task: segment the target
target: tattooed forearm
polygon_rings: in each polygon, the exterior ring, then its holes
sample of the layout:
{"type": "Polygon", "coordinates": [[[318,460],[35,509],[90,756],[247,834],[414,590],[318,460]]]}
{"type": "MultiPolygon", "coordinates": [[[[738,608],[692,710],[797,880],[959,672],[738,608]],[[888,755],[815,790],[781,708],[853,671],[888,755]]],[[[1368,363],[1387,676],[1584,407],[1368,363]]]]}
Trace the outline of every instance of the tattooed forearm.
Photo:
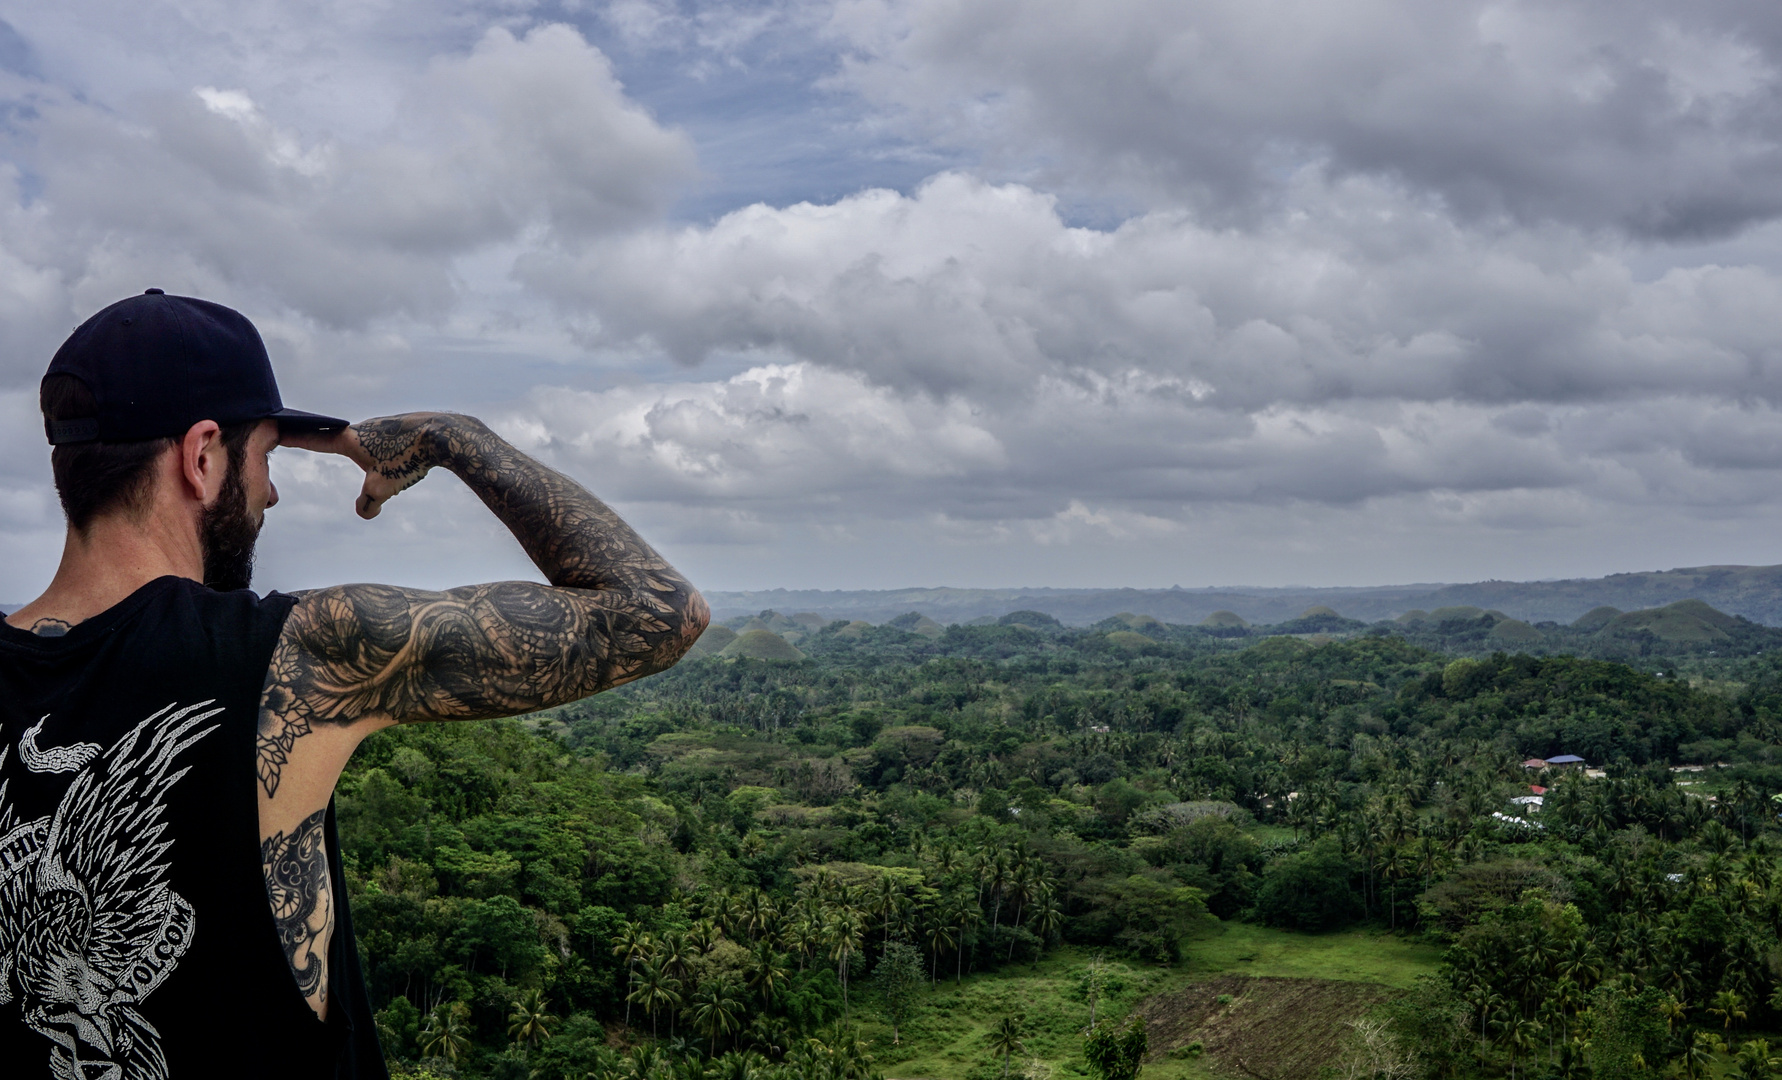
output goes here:
{"type": "Polygon", "coordinates": [[[602,502],[572,480],[524,455],[473,418],[446,414],[421,414],[370,421],[354,427],[360,443],[372,457],[380,474],[404,486],[416,482],[432,467],[445,467],[459,476],[512,531],[534,562],[554,586],[591,589],[625,589],[659,596],[670,605],[677,594],[684,598],[693,591],[653,549],[602,502]]]}
{"type": "Polygon", "coordinates": [[[325,1011],[327,996],[326,956],[335,918],[324,839],[325,808],[306,818],[289,833],[278,832],[262,841],[262,862],[269,898],[282,947],[300,991],[319,1015],[325,1011]]]}
{"type": "Polygon", "coordinates": [[[471,418],[446,415],[413,415],[366,422],[353,429],[376,474],[402,488],[439,466],[459,475],[508,527],[552,584],[509,582],[432,592],[365,584],[310,592],[293,610],[273,659],[263,698],[259,746],[260,780],[269,797],[275,793],[292,746],[316,724],[344,724],[370,718],[402,722],[506,716],[564,703],[664,669],[684,654],[704,628],[710,615],[695,589],[606,505],[572,480],[530,459],[471,418]]]}

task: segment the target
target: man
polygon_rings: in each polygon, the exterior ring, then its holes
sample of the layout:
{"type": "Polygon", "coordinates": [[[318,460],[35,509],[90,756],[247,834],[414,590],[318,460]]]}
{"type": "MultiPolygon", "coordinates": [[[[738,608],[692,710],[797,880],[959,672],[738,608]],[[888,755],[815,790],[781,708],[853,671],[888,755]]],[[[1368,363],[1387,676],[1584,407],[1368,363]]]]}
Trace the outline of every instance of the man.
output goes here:
{"type": "Polygon", "coordinates": [[[570,479],[529,459],[473,418],[414,413],[357,423],[283,408],[264,347],[249,320],[223,306],[152,290],[108,307],[77,329],[54,357],[40,392],[57,488],[69,523],[62,560],[49,589],[0,624],[0,1057],[7,1075],[116,1080],[203,1075],[271,1077],[375,1076],[384,1074],[352,942],[330,803],[336,778],[362,738],[394,723],[508,716],[574,700],[672,666],[703,630],[709,614],[697,592],[604,504],[570,479]],[[438,592],[358,584],[262,598],[247,591],[262,514],[277,503],[267,458],[278,444],[345,456],[366,471],[356,510],[364,519],[435,467],[457,474],[514,534],[549,583],[509,582],[438,592]]]}

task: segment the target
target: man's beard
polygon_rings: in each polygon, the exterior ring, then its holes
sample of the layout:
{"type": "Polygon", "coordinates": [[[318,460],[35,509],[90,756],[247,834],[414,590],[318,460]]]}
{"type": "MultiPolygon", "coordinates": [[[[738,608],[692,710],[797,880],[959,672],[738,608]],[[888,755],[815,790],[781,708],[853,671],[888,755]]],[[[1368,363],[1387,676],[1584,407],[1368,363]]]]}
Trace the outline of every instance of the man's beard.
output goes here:
{"type": "Polygon", "coordinates": [[[237,463],[231,462],[217,501],[203,512],[201,523],[201,541],[204,563],[204,583],[219,592],[245,589],[250,586],[254,566],[255,548],[259,526],[248,513],[245,486],[237,463]]]}

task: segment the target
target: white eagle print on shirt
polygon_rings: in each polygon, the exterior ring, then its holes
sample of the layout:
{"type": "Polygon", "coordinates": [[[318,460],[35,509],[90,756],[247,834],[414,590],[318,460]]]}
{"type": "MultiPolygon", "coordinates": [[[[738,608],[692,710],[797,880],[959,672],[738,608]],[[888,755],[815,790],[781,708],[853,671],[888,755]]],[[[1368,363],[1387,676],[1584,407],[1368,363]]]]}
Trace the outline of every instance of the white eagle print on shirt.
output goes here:
{"type": "MultiPolygon", "coordinates": [[[[179,710],[172,704],[140,722],[103,754],[94,743],[40,749],[41,722],[22,734],[19,760],[32,772],[77,772],[53,814],[21,823],[0,781],[0,1004],[18,1001],[26,1024],[49,1040],[49,1074],[59,1080],[165,1080],[168,1074],[158,1031],[136,1008],[172,972],[189,947],[196,927],[192,906],[166,883],[165,795],[188,771],[174,768],[176,757],[217,728],[198,726],[223,711],[208,700],[179,710]]],[[[12,748],[2,747],[0,766],[12,748]]]]}

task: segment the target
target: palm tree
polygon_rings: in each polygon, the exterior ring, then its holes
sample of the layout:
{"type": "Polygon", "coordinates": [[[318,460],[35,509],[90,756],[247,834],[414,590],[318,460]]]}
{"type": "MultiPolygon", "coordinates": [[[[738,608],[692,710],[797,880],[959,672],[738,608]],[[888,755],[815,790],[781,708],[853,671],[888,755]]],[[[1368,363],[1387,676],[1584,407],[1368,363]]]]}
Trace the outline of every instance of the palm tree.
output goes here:
{"type": "Polygon", "coordinates": [[[1660,1014],[1665,1017],[1667,1025],[1667,1033],[1673,1033],[1677,1022],[1686,1020],[1688,1008],[1687,1004],[1673,997],[1668,997],[1665,1001],[1660,1004],[1659,1009],[1660,1014]]]}
{"type": "Polygon", "coordinates": [[[989,1033],[988,1038],[993,1053],[1000,1054],[1004,1059],[1002,1078],[1007,1080],[1009,1069],[1009,1060],[1012,1052],[1026,1050],[1020,1039],[1021,1029],[1019,1017],[1004,1016],[989,1033]]]}
{"type": "Polygon", "coordinates": [[[1762,1039],[1752,1039],[1740,1047],[1735,1062],[1735,1071],[1740,1080],[1771,1080],[1782,1060],[1771,1056],[1770,1047],[1767,1041],[1762,1039]]]}
{"type": "Polygon", "coordinates": [[[652,1020],[652,1038],[657,1037],[656,1013],[663,1008],[672,1009],[680,1004],[680,981],[669,974],[664,963],[658,959],[653,958],[644,964],[642,970],[635,979],[636,987],[628,997],[628,1001],[634,1001],[642,1005],[652,1020]]]}
{"type": "Polygon", "coordinates": [[[678,977],[684,976],[687,971],[687,962],[691,955],[692,946],[685,934],[676,932],[668,932],[662,936],[653,955],[654,959],[660,963],[666,971],[678,977]]]}
{"type": "MultiPolygon", "coordinates": [[[[1014,925],[1019,926],[1025,904],[1035,896],[1041,884],[1034,873],[1030,863],[1023,858],[1016,866],[1010,880],[1009,895],[1015,902],[1015,910],[1014,925]]],[[[1015,940],[1012,934],[1006,959],[1012,962],[1015,940]]]]}
{"type": "Polygon", "coordinates": [[[661,1050],[653,1044],[640,1044],[631,1048],[630,1052],[620,1060],[617,1074],[625,1080],[647,1080],[658,1071],[658,1066],[663,1065],[663,1056],[661,1050]]]}
{"type": "Polygon", "coordinates": [[[1715,994],[1707,1011],[1723,1018],[1723,1030],[1729,1030],[1734,1020],[1743,1021],[1747,1016],[1743,1001],[1737,993],[1724,988],[1715,994]]]}
{"type": "Polygon", "coordinates": [[[717,893],[707,900],[704,907],[706,917],[727,935],[733,934],[736,918],[736,903],[734,895],[728,891],[717,893]]]}
{"type": "MultiPolygon", "coordinates": [[[[635,972],[635,966],[651,952],[652,939],[639,922],[627,921],[621,925],[612,950],[613,954],[622,958],[627,968],[627,981],[628,987],[635,972]]],[[[630,1001],[628,996],[625,1026],[629,1027],[630,1001]]]]}
{"type": "Polygon", "coordinates": [[[438,1005],[430,1015],[420,1034],[420,1047],[424,1055],[442,1058],[454,1064],[470,1050],[472,1043],[469,1025],[469,1007],[460,1002],[438,1005]]]}
{"type": "Polygon", "coordinates": [[[899,882],[889,873],[882,875],[877,881],[873,897],[871,911],[881,917],[884,930],[883,948],[889,945],[894,917],[902,897],[902,890],[899,882]]]}
{"type": "Polygon", "coordinates": [[[770,1006],[784,986],[788,976],[784,955],[775,952],[769,942],[763,941],[757,945],[745,969],[748,988],[759,996],[764,1007],[770,1006]]]}
{"type": "Polygon", "coordinates": [[[1562,1041],[1570,1038],[1569,1019],[1576,1014],[1586,999],[1574,981],[1570,977],[1562,976],[1554,983],[1551,998],[1561,1022],[1561,1029],[1559,1037],[1562,1041]]]}
{"type": "Polygon", "coordinates": [[[1043,883],[1035,900],[1035,905],[1030,914],[1030,922],[1036,934],[1041,940],[1042,946],[1053,939],[1061,929],[1064,919],[1056,900],[1055,888],[1049,883],[1043,883]]]}
{"type": "Polygon", "coordinates": [[[687,944],[699,954],[704,954],[709,952],[721,936],[721,932],[711,920],[705,919],[694,923],[686,935],[687,944]]]}
{"type": "Polygon", "coordinates": [[[740,1027],[740,1019],[745,1007],[738,995],[734,984],[727,981],[708,982],[695,992],[685,1013],[694,1028],[705,1035],[714,1054],[720,1037],[738,1031],[740,1027]]]}
{"type": "Polygon", "coordinates": [[[954,929],[938,921],[928,929],[926,936],[933,959],[931,967],[931,987],[938,984],[938,957],[943,949],[955,949],[957,945],[954,929]]]}
{"type": "Polygon", "coordinates": [[[1535,1048],[1542,1029],[1540,1024],[1532,1020],[1522,1019],[1514,1022],[1507,1030],[1507,1041],[1511,1059],[1511,1074],[1513,1079],[1517,1061],[1535,1048]]]}
{"type": "Polygon", "coordinates": [[[797,920],[783,926],[780,936],[781,942],[798,956],[799,972],[804,972],[806,962],[814,953],[822,939],[820,917],[802,913],[797,920]]]}
{"type": "Polygon", "coordinates": [[[965,934],[972,928],[982,924],[981,912],[976,906],[960,902],[953,909],[950,919],[961,944],[956,948],[956,986],[960,983],[962,976],[962,965],[965,934]]]}
{"type": "Polygon", "coordinates": [[[1677,1061],[1686,1080],[1697,1080],[1701,1077],[1711,1075],[1716,1052],[1725,1048],[1725,1044],[1710,1032],[1697,1030],[1677,1061]]]}
{"type": "Polygon", "coordinates": [[[750,889],[745,896],[741,906],[740,917],[747,933],[753,939],[770,932],[778,917],[778,912],[773,900],[759,889],[750,889]]]}
{"type": "Polygon", "coordinates": [[[712,1062],[707,1074],[710,1080],[758,1080],[765,1075],[769,1067],[768,1059],[753,1051],[732,1051],[712,1062]]]}
{"type": "Polygon", "coordinates": [[[532,989],[525,992],[516,1000],[510,1013],[508,1033],[517,1044],[524,1043],[535,1048],[541,1042],[550,1037],[549,1025],[555,1024],[558,1018],[550,1013],[548,1000],[544,998],[542,990],[532,989]]]}
{"type": "Polygon", "coordinates": [[[859,918],[853,910],[843,906],[829,921],[825,929],[826,937],[831,948],[831,958],[838,962],[838,976],[842,986],[844,1001],[844,1018],[848,1013],[848,967],[853,954],[859,950],[862,936],[859,918]]]}
{"type": "Polygon", "coordinates": [[[992,889],[992,914],[993,918],[992,941],[998,928],[1004,889],[1010,879],[1010,868],[1008,858],[999,852],[992,860],[987,868],[986,882],[992,889]]]}

